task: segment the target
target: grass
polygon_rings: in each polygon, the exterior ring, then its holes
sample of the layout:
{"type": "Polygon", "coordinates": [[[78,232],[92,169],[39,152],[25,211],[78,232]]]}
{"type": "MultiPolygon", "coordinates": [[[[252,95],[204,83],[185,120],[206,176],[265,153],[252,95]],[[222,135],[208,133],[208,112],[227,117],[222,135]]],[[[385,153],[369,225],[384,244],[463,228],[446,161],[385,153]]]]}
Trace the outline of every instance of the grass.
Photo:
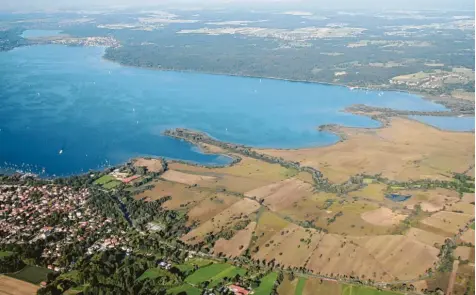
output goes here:
{"type": "Polygon", "coordinates": [[[116,187],[122,183],[119,181],[113,180],[115,181],[111,181],[103,185],[103,188],[107,189],[109,189],[107,190],[112,189],[116,187]]]}
{"type": "Polygon", "coordinates": [[[186,262],[182,264],[180,264],[174,265],[182,272],[187,272],[193,270],[195,266],[199,267],[199,268],[203,267],[208,266],[214,263],[214,261],[212,260],[201,258],[194,258],[190,259],[186,262]]]}
{"type": "Polygon", "coordinates": [[[269,295],[273,289],[276,280],[278,275],[276,272],[271,272],[261,279],[261,282],[258,288],[255,289],[254,294],[255,295],[269,295]]]}
{"type": "Polygon", "coordinates": [[[406,188],[402,186],[401,186],[390,186],[390,189],[393,190],[401,190],[406,188]]]}
{"type": "Polygon", "coordinates": [[[202,267],[207,266],[213,263],[214,261],[209,259],[199,258],[192,258],[187,261],[186,264],[193,265],[197,265],[198,267],[202,267]]]}
{"type": "Polygon", "coordinates": [[[74,270],[60,275],[60,278],[76,282],[80,281],[79,280],[79,276],[78,278],[79,272],[80,271],[74,270]]]}
{"type": "Polygon", "coordinates": [[[470,226],[471,229],[475,230],[475,222],[473,222],[470,226]]]}
{"type": "Polygon", "coordinates": [[[179,284],[180,280],[173,274],[169,272],[159,268],[151,268],[147,270],[140,276],[135,280],[139,282],[145,280],[151,280],[158,285],[167,286],[175,286],[179,284]]]}
{"type": "Polygon", "coordinates": [[[94,184],[100,185],[104,188],[109,190],[114,188],[121,184],[122,183],[112,176],[110,175],[105,175],[94,181],[94,184]]]}
{"type": "Polygon", "coordinates": [[[209,287],[214,287],[220,283],[225,278],[232,278],[236,276],[237,275],[243,276],[246,272],[246,270],[244,269],[232,266],[233,267],[231,267],[220,273],[212,278],[209,287]]]}
{"type": "Polygon", "coordinates": [[[227,264],[213,264],[199,269],[185,279],[185,282],[193,284],[197,284],[208,280],[217,275],[221,272],[231,267],[231,265],[227,264]]]}
{"type": "Polygon", "coordinates": [[[47,274],[53,271],[49,270],[50,269],[35,266],[27,266],[18,272],[10,274],[7,274],[8,276],[24,281],[37,285],[41,282],[46,280],[47,274]]]}
{"type": "Polygon", "coordinates": [[[156,268],[151,268],[147,270],[138,278],[137,279],[138,281],[146,279],[154,279],[161,276],[168,276],[168,272],[163,271],[162,269],[156,268]]]}
{"type": "Polygon", "coordinates": [[[298,281],[298,283],[296,287],[295,292],[294,294],[297,295],[302,295],[303,293],[304,287],[306,282],[306,278],[300,277],[298,281]]]}
{"type": "Polygon", "coordinates": [[[179,294],[183,292],[184,292],[188,295],[200,295],[201,293],[202,292],[198,289],[192,286],[187,284],[183,284],[183,285],[169,289],[167,292],[169,293],[167,294],[179,294]]]}
{"type": "Polygon", "coordinates": [[[292,168],[287,168],[284,172],[283,170],[283,174],[286,178],[290,178],[295,176],[300,172],[296,169],[292,168]]]}
{"type": "Polygon", "coordinates": [[[381,291],[374,288],[352,285],[343,285],[342,291],[342,295],[401,295],[401,293],[397,293],[392,291],[383,290],[381,291]]]}
{"type": "Polygon", "coordinates": [[[195,284],[202,283],[200,282],[210,281],[210,287],[216,286],[219,283],[226,277],[231,278],[238,274],[243,275],[247,272],[244,269],[238,268],[229,264],[221,263],[217,264],[213,264],[199,269],[185,279],[185,283],[195,284]]]}
{"type": "Polygon", "coordinates": [[[94,184],[103,185],[109,182],[116,180],[113,176],[107,175],[105,175],[103,176],[98,179],[94,181],[94,184]]]}
{"type": "Polygon", "coordinates": [[[13,253],[14,252],[6,251],[0,251],[0,258],[3,257],[7,257],[12,255],[13,253]]]}
{"type": "Polygon", "coordinates": [[[177,268],[183,273],[190,271],[194,269],[194,266],[190,264],[176,264],[178,265],[173,265],[177,268]]]}

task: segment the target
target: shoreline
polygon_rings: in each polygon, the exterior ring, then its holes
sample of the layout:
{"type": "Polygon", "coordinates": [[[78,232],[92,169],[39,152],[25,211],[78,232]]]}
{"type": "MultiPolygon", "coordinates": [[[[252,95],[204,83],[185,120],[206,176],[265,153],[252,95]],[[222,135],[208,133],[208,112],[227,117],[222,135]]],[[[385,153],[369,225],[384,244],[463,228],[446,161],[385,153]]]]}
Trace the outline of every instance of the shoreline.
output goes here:
{"type": "MultiPolygon", "coordinates": [[[[381,88],[377,87],[356,85],[331,82],[307,80],[283,78],[282,77],[266,76],[261,76],[220,72],[176,69],[153,67],[147,67],[135,65],[129,65],[106,57],[106,50],[110,47],[106,47],[104,54],[101,58],[105,61],[120,65],[126,67],[151,70],[155,71],[172,72],[182,73],[203,74],[218,76],[238,77],[256,79],[264,79],[276,81],[282,81],[294,83],[315,84],[326,86],[333,86],[368,91],[381,91],[403,93],[420,97],[420,98],[443,106],[449,110],[441,111],[442,112],[456,112],[453,108],[454,104],[469,105],[474,105],[474,102],[450,96],[442,97],[435,96],[427,93],[410,90],[397,89],[386,85],[381,88]]],[[[473,109],[473,115],[475,115],[474,108],[473,109]]]]}
{"type": "MultiPolygon", "coordinates": [[[[316,145],[294,148],[255,147],[249,146],[250,149],[258,150],[267,148],[279,150],[297,150],[311,148],[319,148],[334,145],[346,139],[338,129],[347,128],[366,130],[376,130],[382,128],[387,128],[390,117],[402,117],[439,130],[447,132],[457,132],[474,133],[474,131],[464,131],[446,130],[415,119],[407,116],[410,115],[421,115],[440,116],[455,117],[459,115],[471,115],[471,113],[458,111],[435,111],[431,112],[409,111],[402,111],[391,109],[372,107],[365,105],[360,105],[368,110],[363,109],[359,110],[359,105],[354,104],[340,111],[347,112],[357,115],[369,117],[373,120],[378,121],[382,125],[377,127],[355,127],[336,124],[326,124],[314,127],[317,131],[328,132],[336,135],[340,138],[335,142],[323,145],[316,145]],[[379,114],[374,114],[368,113],[373,110],[379,114]]],[[[204,74],[220,76],[240,77],[256,79],[265,79],[298,83],[318,84],[326,86],[333,86],[350,88],[355,86],[335,83],[287,79],[283,78],[246,75],[188,70],[182,70],[166,69],[154,67],[146,67],[126,65],[118,61],[106,58],[105,54],[108,47],[103,47],[105,48],[101,57],[105,62],[110,62],[120,66],[163,71],[204,74]]],[[[232,166],[240,161],[237,157],[227,153],[215,153],[218,155],[229,157],[232,162],[224,164],[202,164],[191,161],[170,158],[166,161],[184,163],[197,166],[212,168],[232,166]]],[[[69,177],[86,174],[92,171],[103,171],[111,168],[120,166],[140,157],[134,157],[112,166],[98,168],[102,170],[93,169],[61,176],[46,176],[40,178],[51,179],[69,177]]],[[[356,86],[360,90],[379,91],[389,91],[406,93],[416,95],[421,98],[437,103],[433,98],[417,93],[396,89],[383,89],[377,88],[356,86]]],[[[216,154],[205,150],[199,145],[192,141],[193,146],[198,148],[203,154],[216,154]]],[[[83,47],[83,45],[68,45],[54,44],[52,45],[83,47]]],[[[218,142],[223,142],[208,134],[204,134],[218,142]]],[[[463,101],[467,104],[465,100],[454,98],[455,101],[463,101]]],[[[153,158],[164,158],[159,155],[154,155],[153,158]]],[[[228,143],[238,146],[246,146],[240,144],[232,143],[228,143]]],[[[42,44],[33,44],[28,46],[44,45],[42,44]]],[[[447,108],[445,104],[440,104],[447,108]]],[[[202,133],[204,132],[196,131],[202,133]]]]}

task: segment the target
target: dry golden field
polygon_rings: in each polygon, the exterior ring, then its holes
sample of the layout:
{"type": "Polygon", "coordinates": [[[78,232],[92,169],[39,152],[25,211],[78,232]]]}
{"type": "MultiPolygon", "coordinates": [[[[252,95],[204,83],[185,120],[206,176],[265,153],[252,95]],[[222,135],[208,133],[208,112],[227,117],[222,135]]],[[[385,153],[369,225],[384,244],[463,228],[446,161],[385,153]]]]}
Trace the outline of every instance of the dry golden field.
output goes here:
{"type": "Polygon", "coordinates": [[[298,202],[303,198],[311,196],[313,188],[311,184],[307,183],[295,178],[291,178],[255,189],[245,193],[245,196],[259,200],[264,200],[264,204],[274,211],[278,211],[290,207],[293,203],[298,202]]]}
{"type": "Polygon", "coordinates": [[[381,173],[385,177],[397,180],[404,180],[428,178],[437,179],[446,179],[451,176],[449,172],[464,172],[474,161],[474,134],[470,133],[443,131],[412,120],[400,118],[392,118],[389,127],[377,129],[339,128],[346,135],[347,139],[334,145],[329,146],[294,150],[257,149],[258,152],[298,162],[305,166],[313,167],[323,172],[325,176],[334,182],[339,183],[346,181],[351,176],[359,173],[376,174],[381,173]]]}
{"type": "Polygon", "coordinates": [[[425,225],[431,229],[435,229],[435,232],[444,232],[450,234],[448,235],[453,235],[457,233],[459,229],[462,229],[470,220],[474,218],[474,215],[459,213],[444,211],[440,211],[421,221],[421,224],[425,225]]]}
{"type": "Polygon", "coordinates": [[[133,165],[136,167],[146,167],[149,172],[162,172],[164,169],[162,162],[160,159],[151,159],[141,158],[137,158],[136,160],[135,158],[133,165]]]}
{"type": "MultiPolygon", "coordinates": [[[[363,188],[353,183],[354,192],[320,192],[309,172],[301,172],[241,155],[242,160],[234,165],[221,168],[209,168],[170,161],[167,171],[152,183],[154,187],[138,194],[137,199],[154,200],[167,196],[172,198],[163,205],[167,209],[177,209],[187,213],[192,230],[180,238],[185,243],[194,244],[204,241],[208,234],[214,234],[218,238],[206,246],[216,255],[236,257],[248,250],[252,259],[274,263],[278,266],[303,268],[313,273],[334,277],[352,276],[379,281],[414,280],[437,265],[441,245],[474,219],[474,194],[463,194],[447,189],[404,189],[404,185],[376,181],[369,177],[365,178],[363,188]],[[405,202],[395,202],[384,197],[391,192],[412,195],[405,202]],[[228,232],[227,239],[218,236],[222,232],[228,232]],[[417,204],[423,211],[415,210],[417,204]]],[[[332,146],[294,150],[257,150],[263,153],[298,162],[302,165],[315,167],[334,183],[342,183],[359,173],[379,174],[392,180],[403,181],[414,179],[450,179],[453,172],[465,172],[474,161],[474,134],[442,131],[414,121],[401,118],[392,118],[388,127],[373,129],[339,128],[348,138],[332,146]]],[[[316,289],[331,294],[341,294],[340,284],[307,278],[301,294],[312,294],[316,289]]],[[[279,288],[280,294],[296,289],[299,280],[290,281],[286,278],[279,288]]],[[[474,243],[474,230],[467,230],[457,242],[474,243]]],[[[468,257],[468,247],[459,246],[455,252],[462,259],[468,257]]],[[[209,145],[200,145],[207,152],[224,153],[223,149],[209,145]]],[[[418,289],[432,282],[420,280],[418,289]]],[[[475,252],[470,247],[469,255],[475,252]]]]}
{"type": "Polygon", "coordinates": [[[371,224],[382,226],[390,226],[398,224],[406,218],[406,215],[394,212],[390,209],[383,207],[367,212],[361,214],[362,219],[371,224]]]}
{"type": "Polygon", "coordinates": [[[39,287],[33,284],[3,275],[0,275],[0,295],[32,295],[36,294],[39,287]]]}
{"type": "Polygon", "coordinates": [[[250,244],[253,232],[256,226],[256,222],[250,222],[246,228],[237,232],[230,240],[226,240],[222,238],[216,241],[213,251],[216,254],[220,253],[224,253],[228,257],[235,257],[239,256],[245,252],[248,248],[250,244]]]}
{"type": "Polygon", "coordinates": [[[208,233],[216,233],[231,227],[239,221],[247,219],[252,213],[257,211],[260,205],[255,201],[248,199],[242,199],[219,213],[210,219],[200,225],[181,238],[184,242],[192,244],[202,241],[204,236],[208,233]]]}
{"type": "Polygon", "coordinates": [[[288,178],[295,175],[296,172],[276,164],[271,164],[248,157],[240,157],[243,159],[233,166],[221,168],[208,168],[183,164],[184,163],[169,163],[169,169],[185,173],[214,177],[214,179],[204,180],[197,183],[200,186],[214,188],[224,188],[231,191],[242,193],[288,178]]]}
{"type": "Polygon", "coordinates": [[[167,171],[161,175],[161,179],[162,178],[169,181],[176,182],[189,185],[194,185],[199,183],[202,182],[212,181],[216,179],[215,177],[211,176],[206,176],[202,175],[185,173],[173,170],[169,170],[167,171]]]}

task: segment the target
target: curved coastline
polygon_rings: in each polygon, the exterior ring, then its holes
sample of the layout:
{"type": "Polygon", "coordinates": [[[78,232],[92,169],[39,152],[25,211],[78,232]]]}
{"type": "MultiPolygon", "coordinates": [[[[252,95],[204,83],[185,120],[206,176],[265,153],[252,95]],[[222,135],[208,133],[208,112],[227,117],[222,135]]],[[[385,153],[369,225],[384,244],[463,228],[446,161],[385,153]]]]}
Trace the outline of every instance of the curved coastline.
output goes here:
{"type": "MultiPolygon", "coordinates": [[[[326,86],[336,86],[349,88],[350,86],[342,84],[313,81],[305,81],[285,79],[274,77],[265,77],[241,75],[214,73],[210,73],[195,71],[180,71],[169,69],[165,69],[149,67],[137,67],[143,69],[148,69],[164,71],[201,73],[204,73],[212,75],[231,76],[235,76],[255,79],[260,78],[282,81],[286,81],[298,83],[313,84],[320,84],[326,86]]],[[[374,129],[383,128],[386,126],[383,117],[375,116],[363,113],[351,112],[356,115],[365,116],[369,117],[374,120],[379,122],[383,125],[376,127],[359,127],[331,124],[327,127],[327,125],[322,125],[317,127],[319,131],[323,131],[335,134],[340,137],[340,140],[344,140],[343,139],[336,130],[340,127],[360,129],[374,129]],[[334,125],[334,128],[329,128],[330,125],[334,125]]],[[[222,154],[223,156],[227,156],[232,159],[230,163],[221,165],[207,164],[201,164],[191,161],[169,158],[169,161],[183,162],[189,164],[212,168],[215,167],[221,167],[235,164],[237,160],[232,157],[228,154],[222,154]]],[[[136,158],[135,155],[134,157],[117,164],[107,167],[98,167],[95,169],[107,169],[110,167],[114,167],[126,163],[132,159],[136,158]]],[[[112,62],[121,66],[130,67],[134,67],[136,66],[128,66],[116,61],[105,58],[103,54],[102,58],[108,62],[112,62]]],[[[312,144],[308,147],[320,147],[334,145],[340,141],[336,141],[325,145],[312,144]]],[[[442,111],[440,112],[433,112],[435,113],[448,115],[451,116],[459,114],[446,111],[442,111]]],[[[61,175],[56,177],[66,177],[79,174],[87,173],[87,171],[83,171],[78,173],[74,173],[67,175],[61,175]]],[[[359,87],[359,89],[363,90],[367,89],[371,91],[377,91],[381,89],[359,87]]],[[[388,109],[389,112],[400,112],[394,115],[401,115],[401,113],[406,111],[397,111],[393,109],[388,109]]],[[[411,92],[399,90],[385,90],[386,91],[402,92],[412,94],[411,92]]],[[[418,122],[441,130],[440,128],[418,121],[418,122]]],[[[297,148],[277,148],[280,149],[296,149],[307,148],[305,147],[301,147],[297,148]]],[[[411,111],[414,113],[423,114],[428,112],[419,112],[411,111]]],[[[217,141],[221,141],[208,134],[207,135],[217,141]]],[[[415,94],[422,98],[427,98],[419,94],[415,94]]],[[[264,148],[262,146],[256,149],[264,148]]],[[[159,155],[152,157],[160,157],[159,155]]],[[[450,131],[453,132],[460,132],[458,131],[450,131]]],[[[345,109],[340,111],[346,111],[345,109]]]]}
{"type": "MultiPolygon", "coordinates": [[[[381,87],[363,86],[355,84],[347,84],[331,82],[307,80],[293,79],[270,76],[262,76],[228,73],[222,72],[175,69],[155,67],[147,67],[125,64],[119,61],[107,58],[105,52],[103,53],[102,59],[108,62],[114,63],[126,67],[136,68],[167,72],[190,73],[205,74],[210,75],[221,76],[238,77],[256,79],[262,79],[295,83],[312,84],[316,84],[326,86],[334,86],[351,89],[355,88],[359,90],[370,91],[381,91],[402,93],[411,95],[415,95],[423,99],[443,106],[449,110],[447,111],[455,111],[453,108],[455,103],[465,105],[474,105],[466,100],[454,97],[449,97],[445,99],[442,97],[436,97],[427,93],[393,88],[389,87],[381,87]],[[448,99],[454,101],[454,103],[448,103],[448,99]]],[[[472,114],[475,114],[473,107],[472,114]]],[[[106,49],[110,47],[106,47],[106,49]]]]}

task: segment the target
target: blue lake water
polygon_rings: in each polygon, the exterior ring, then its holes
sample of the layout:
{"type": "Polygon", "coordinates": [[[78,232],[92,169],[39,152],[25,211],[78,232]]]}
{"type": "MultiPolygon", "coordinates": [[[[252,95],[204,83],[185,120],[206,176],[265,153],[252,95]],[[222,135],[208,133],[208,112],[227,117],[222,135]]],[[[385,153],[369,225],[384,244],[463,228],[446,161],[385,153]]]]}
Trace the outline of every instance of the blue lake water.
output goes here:
{"type": "Polygon", "coordinates": [[[0,167],[27,167],[37,172],[45,170],[44,175],[66,175],[98,168],[104,165],[117,164],[137,155],[163,156],[206,164],[224,164],[231,160],[227,157],[203,154],[188,143],[163,136],[161,132],[167,128],[182,127],[202,130],[221,140],[262,147],[292,148],[333,144],[339,139],[335,134],[317,131],[316,126],[332,123],[358,127],[378,127],[380,123],[365,117],[342,112],[345,107],[354,104],[365,104],[374,106],[413,110],[444,110],[443,106],[422,99],[414,95],[398,92],[387,92],[383,93],[361,90],[350,90],[346,87],[290,82],[276,80],[189,73],[157,71],[122,66],[102,59],[105,48],[93,47],[70,47],[58,45],[44,45],[18,48],[11,51],[0,53],[0,167]]]}
{"type": "Polygon", "coordinates": [[[410,118],[417,120],[422,122],[439,128],[444,130],[453,131],[473,131],[475,128],[475,117],[450,117],[428,116],[410,116],[410,118]]]}
{"type": "Polygon", "coordinates": [[[22,33],[21,37],[26,38],[37,38],[54,36],[58,35],[63,31],[59,30],[27,30],[22,33]]]}
{"type": "Polygon", "coordinates": [[[403,202],[411,198],[411,195],[407,195],[393,194],[390,194],[386,195],[386,198],[391,200],[395,202],[403,202]]]}

